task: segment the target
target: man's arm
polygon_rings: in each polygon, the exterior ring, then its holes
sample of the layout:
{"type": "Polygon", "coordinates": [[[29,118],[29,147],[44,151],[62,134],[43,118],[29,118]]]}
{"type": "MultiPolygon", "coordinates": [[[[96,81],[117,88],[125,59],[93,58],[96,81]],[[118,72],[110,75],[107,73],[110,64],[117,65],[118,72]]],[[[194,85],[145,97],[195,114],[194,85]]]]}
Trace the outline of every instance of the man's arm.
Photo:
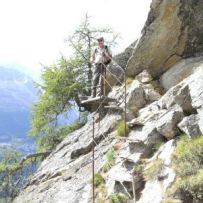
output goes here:
{"type": "Polygon", "coordinates": [[[112,58],[112,53],[111,49],[108,49],[108,54],[109,58],[112,58]]]}

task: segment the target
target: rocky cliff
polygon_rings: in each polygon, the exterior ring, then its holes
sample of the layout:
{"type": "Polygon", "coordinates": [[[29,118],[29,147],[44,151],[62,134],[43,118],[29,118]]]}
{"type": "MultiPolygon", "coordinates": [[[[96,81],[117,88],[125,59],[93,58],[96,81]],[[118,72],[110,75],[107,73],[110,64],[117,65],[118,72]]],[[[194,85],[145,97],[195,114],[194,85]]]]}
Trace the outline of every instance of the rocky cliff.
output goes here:
{"type": "MultiPolygon", "coordinates": [[[[203,1],[163,0],[153,0],[147,21],[140,38],[136,43],[133,50],[129,48],[123,53],[115,57],[115,62],[108,68],[118,76],[123,72],[119,70],[117,63],[127,70],[128,75],[132,77],[127,80],[127,137],[123,137],[123,106],[124,84],[120,85],[108,75],[109,82],[116,84],[107,96],[116,99],[118,108],[113,108],[106,111],[100,122],[95,123],[95,176],[96,202],[123,203],[127,202],[150,203],[175,203],[179,202],[188,203],[198,203],[203,202],[202,192],[203,168],[202,152],[203,116],[203,6],[203,1]]],[[[92,202],[92,189],[91,185],[92,171],[92,122],[91,118],[84,127],[70,134],[42,164],[37,172],[31,180],[15,199],[13,203],[82,203],[92,202]]]]}
{"type": "Polygon", "coordinates": [[[203,37],[202,33],[203,27],[202,23],[203,17],[202,11],[203,9],[203,2],[196,0],[187,0],[189,1],[181,0],[153,0],[151,4],[151,9],[147,20],[145,26],[142,31],[142,34],[139,39],[134,50],[133,55],[129,61],[127,69],[130,76],[134,76],[138,73],[145,69],[146,69],[154,76],[158,76],[164,72],[175,64],[182,59],[190,57],[198,56],[202,55],[202,47],[203,37]]]}

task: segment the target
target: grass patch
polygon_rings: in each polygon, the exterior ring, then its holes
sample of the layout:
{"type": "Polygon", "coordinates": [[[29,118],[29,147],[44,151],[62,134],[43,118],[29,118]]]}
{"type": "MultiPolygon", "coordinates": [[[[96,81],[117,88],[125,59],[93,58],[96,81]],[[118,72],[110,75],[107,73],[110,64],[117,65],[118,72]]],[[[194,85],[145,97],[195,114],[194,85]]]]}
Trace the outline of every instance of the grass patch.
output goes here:
{"type": "Polygon", "coordinates": [[[162,146],[165,144],[164,141],[160,141],[158,142],[152,146],[152,154],[151,152],[152,156],[151,154],[152,157],[160,148],[162,146]]]}
{"type": "Polygon", "coordinates": [[[131,83],[135,80],[133,78],[129,77],[126,79],[126,85],[128,85],[133,84],[131,83]]]}
{"type": "Polygon", "coordinates": [[[136,117],[137,117],[139,110],[139,108],[135,106],[131,106],[133,107],[129,107],[130,112],[136,117]]]}
{"type": "Polygon", "coordinates": [[[144,167],[143,163],[139,163],[135,165],[134,169],[134,173],[138,175],[142,175],[143,173],[144,167]]]}
{"type": "Polygon", "coordinates": [[[125,134],[125,124],[126,124],[124,120],[121,120],[121,122],[120,120],[116,126],[116,129],[118,136],[122,137],[127,136],[128,135],[130,130],[129,129],[128,125],[126,125],[126,135],[125,134]]]}
{"type": "Polygon", "coordinates": [[[157,179],[158,176],[162,171],[164,167],[164,164],[162,160],[158,159],[159,160],[154,161],[150,166],[143,171],[143,175],[145,180],[147,181],[149,180],[153,180],[157,179]]]}
{"type": "Polygon", "coordinates": [[[185,136],[183,136],[177,143],[177,144],[176,148],[172,156],[172,164],[173,168],[176,173],[177,177],[172,186],[169,190],[169,195],[173,195],[176,191],[180,191],[184,194],[189,194],[193,199],[195,201],[203,202],[203,136],[198,137],[193,139],[191,139],[185,136]]]}
{"type": "Polygon", "coordinates": [[[177,199],[167,199],[162,202],[163,203],[182,203],[182,201],[177,199]]]}
{"type": "Polygon", "coordinates": [[[121,193],[116,193],[111,195],[108,197],[108,199],[109,203],[126,203],[128,199],[129,198],[125,195],[121,193]]]}
{"type": "Polygon", "coordinates": [[[106,202],[107,194],[107,190],[105,186],[105,184],[99,184],[101,185],[97,188],[96,193],[97,191],[96,203],[105,203],[106,202]]]}
{"type": "Polygon", "coordinates": [[[110,171],[110,169],[115,163],[116,156],[116,152],[115,152],[114,148],[111,148],[106,154],[105,161],[103,166],[102,169],[103,172],[107,172],[109,169],[110,171]]]}
{"type": "Polygon", "coordinates": [[[96,201],[96,203],[105,203],[105,198],[100,197],[100,199],[99,197],[96,201]]]}
{"type": "MultiPolygon", "coordinates": [[[[105,182],[104,178],[103,177],[100,173],[96,173],[94,176],[94,183],[95,187],[98,187],[105,182]]],[[[93,181],[93,180],[92,179],[92,181],[93,181]]]]}

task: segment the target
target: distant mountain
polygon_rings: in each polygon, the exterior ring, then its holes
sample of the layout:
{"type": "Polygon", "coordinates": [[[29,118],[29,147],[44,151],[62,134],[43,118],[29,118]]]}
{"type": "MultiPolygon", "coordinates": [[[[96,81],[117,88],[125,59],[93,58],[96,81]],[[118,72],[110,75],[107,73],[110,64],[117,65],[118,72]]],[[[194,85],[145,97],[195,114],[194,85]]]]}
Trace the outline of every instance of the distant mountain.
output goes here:
{"type": "Polygon", "coordinates": [[[29,76],[18,70],[14,68],[0,67],[0,144],[3,145],[8,144],[17,145],[21,147],[25,145],[26,143],[31,146],[33,142],[31,139],[27,138],[27,133],[30,129],[31,111],[31,107],[34,102],[37,101],[36,90],[34,86],[34,81],[29,76]]]}
{"type": "Polygon", "coordinates": [[[32,79],[30,77],[23,73],[18,70],[10,68],[0,67],[0,111],[3,112],[26,111],[32,105],[35,100],[36,102],[36,90],[34,87],[34,83],[32,79]]]}
{"type": "MultiPolygon", "coordinates": [[[[27,134],[30,129],[31,125],[31,108],[33,103],[37,101],[37,91],[34,85],[34,81],[31,77],[19,70],[15,68],[11,68],[10,66],[2,67],[0,65],[0,146],[11,145],[18,146],[16,147],[22,151],[28,152],[31,148],[32,151],[34,142],[31,138],[27,137],[27,134]]],[[[66,125],[74,122],[78,118],[79,114],[77,109],[73,107],[68,114],[68,118],[64,116],[61,117],[60,121],[62,125],[66,125]]]]}

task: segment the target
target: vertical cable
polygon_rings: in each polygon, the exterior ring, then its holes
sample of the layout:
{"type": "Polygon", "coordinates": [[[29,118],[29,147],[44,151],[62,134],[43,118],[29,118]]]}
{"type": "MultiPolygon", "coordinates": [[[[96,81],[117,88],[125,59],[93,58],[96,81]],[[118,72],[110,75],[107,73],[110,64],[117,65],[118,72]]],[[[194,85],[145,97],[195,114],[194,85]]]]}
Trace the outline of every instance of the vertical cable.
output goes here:
{"type": "Polygon", "coordinates": [[[133,193],[133,197],[134,203],[136,203],[136,195],[135,182],[136,182],[134,176],[134,174],[132,174],[132,183],[133,193]]]}
{"type": "Polygon", "coordinates": [[[95,121],[93,116],[93,124],[92,139],[93,139],[92,142],[92,195],[93,203],[95,203],[95,187],[94,189],[95,182],[94,177],[95,179],[95,170],[94,172],[95,166],[95,156],[94,151],[95,145],[94,141],[96,140],[94,140],[95,134],[94,136],[95,131],[94,133],[95,129],[95,121]]]}
{"type": "Polygon", "coordinates": [[[126,80],[126,70],[125,68],[124,77],[124,84],[125,88],[124,86],[125,91],[124,89],[125,93],[124,91],[125,96],[124,94],[125,100],[124,98],[125,105],[124,110],[124,114],[125,128],[125,138],[127,135],[127,128],[126,123],[127,119],[126,112],[126,99],[127,93],[126,80]]]}

